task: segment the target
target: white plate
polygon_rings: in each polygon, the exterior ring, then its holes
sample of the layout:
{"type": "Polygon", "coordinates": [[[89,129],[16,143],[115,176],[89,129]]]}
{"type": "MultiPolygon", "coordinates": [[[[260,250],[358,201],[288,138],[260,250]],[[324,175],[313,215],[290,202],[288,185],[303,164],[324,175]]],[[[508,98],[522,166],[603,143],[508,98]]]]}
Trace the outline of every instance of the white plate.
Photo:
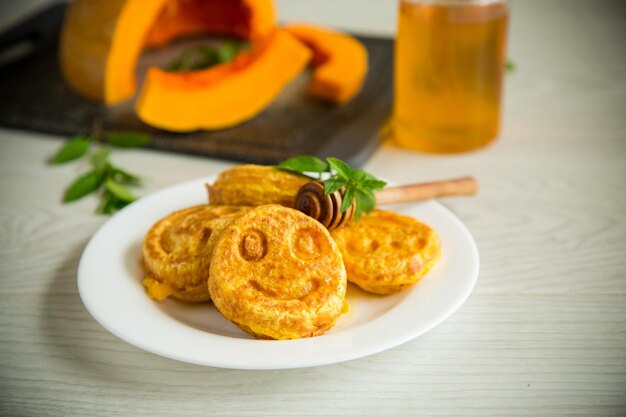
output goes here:
{"type": "Polygon", "coordinates": [[[305,367],[335,363],[367,356],[399,345],[413,339],[438,325],[458,309],[471,293],[478,277],[479,261],[477,247],[469,231],[450,211],[435,201],[389,207],[398,212],[412,216],[431,225],[440,234],[443,245],[442,258],[424,278],[409,290],[393,295],[381,297],[370,295],[350,284],[347,296],[352,311],[343,315],[328,334],[311,338],[283,341],[253,339],[221,316],[212,304],[193,305],[170,299],[157,303],[148,298],[142,285],[141,248],[143,237],[154,222],[175,210],[206,202],[204,183],[214,178],[206,178],[171,187],[141,199],[115,215],[96,232],[84,251],[78,269],[78,289],[84,304],[95,319],[110,332],[132,345],[165,357],[196,364],[218,367],[245,369],[279,369],[305,367]]]}

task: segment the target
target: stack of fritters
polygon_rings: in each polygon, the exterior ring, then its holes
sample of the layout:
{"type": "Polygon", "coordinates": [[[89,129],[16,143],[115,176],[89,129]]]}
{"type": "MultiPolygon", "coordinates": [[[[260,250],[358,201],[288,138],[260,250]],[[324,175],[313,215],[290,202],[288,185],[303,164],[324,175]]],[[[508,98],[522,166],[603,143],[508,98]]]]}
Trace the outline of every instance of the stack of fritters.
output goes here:
{"type": "Polygon", "coordinates": [[[150,297],[159,300],[171,296],[185,301],[196,302],[212,300],[219,311],[243,330],[259,338],[288,339],[314,336],[323,333],[332,327],[342,312],[347,283],[345,269],[339,250],[326,229],[315,220],[293,209],[278,205],[266,205],[255,207],[215,206],[205,205],[178,211],[157,222],[147,234],[144,243],[144,262],[147,275],[144,281],[150,297]]]}
{"type": "MultiPolygon", "coordinates": [[[[438,234],[429,226],[411,217],[404,216],[389,211],[375,210],[371,213],[364,215],[358,223],[353,222],[345,227],[336,229],[330,233],[341,251],[347,272],[348,280],[366,291],[376,294],[387,294],[399,291],[415,283],[430,270],[440,257],[441,251],[441,244],[438,234]]],[[[299,188],[311,179],[274,168],[255,165],[242,165],[223,172],[209,189],[209,200],[211,204],[230,204],[257,205],[274,203],[294,207],[294,198],[299,188]]]]}
{"type": "Polygon", "coordinates": [[[343,311],[347,280],[367,291],[376,294],[387,294],[399,291],[417,282],[437,261],[441,252],[441,243],[435,231],[417,220],[391,212],[376,210],[362,217],[360,221],[330,232],[317,221],[292,208],[297,191],[308,179],[270,167],[244,165],[224,172],[209,186],[210,204],[177,211],[157,222],[147,234],[144,243],[144,262],[147,275],[144,281],[150,297],[160,300],[170,296],[186,301],[197,302],[212,300],[221,314],[245,331],[259,338],[289,339],[319,335],[331,328],[343,311]]]}

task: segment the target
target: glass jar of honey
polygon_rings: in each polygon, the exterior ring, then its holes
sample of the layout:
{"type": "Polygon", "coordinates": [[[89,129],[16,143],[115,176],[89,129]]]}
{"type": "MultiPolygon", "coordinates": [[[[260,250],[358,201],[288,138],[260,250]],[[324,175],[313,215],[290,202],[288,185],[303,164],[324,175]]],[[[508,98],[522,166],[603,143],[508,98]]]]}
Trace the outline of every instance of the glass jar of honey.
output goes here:
{"type": "Polygon", "coordinates": [[[508,8],[504,1],[450,0],[400,0],[394,63],[394,105],[390,128],[391,139],[397,144],[403,147],[426,152],[445,153],[464,152],[485,146],[498,137],[503,77],[506,63],[506,43],[508,8]]]}

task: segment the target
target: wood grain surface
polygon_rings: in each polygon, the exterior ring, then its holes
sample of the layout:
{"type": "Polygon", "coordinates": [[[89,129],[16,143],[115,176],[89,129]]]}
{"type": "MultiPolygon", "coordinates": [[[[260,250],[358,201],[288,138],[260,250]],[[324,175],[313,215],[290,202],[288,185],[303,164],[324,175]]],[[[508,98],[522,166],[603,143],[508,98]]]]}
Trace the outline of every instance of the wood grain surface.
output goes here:
{"type": "MultiPolygon", "coordinates": [[[[626,415],[626,122],[626,56],[622,49],[626,25],[624,7],[620,2],[564,1],[512,1],[510,54],[519,68],[507,78],[504,128],[500,139],[489,149],[451,157],[410,153],[384,144],[364,168],[397,183],[419,182],[474,174],[481,184],[476,197],[441,200],[472,230],[480,249],[481,269],[478,285],[466,304],[447,321],[414,341],[374,356],[335,365],[283,371],[238,371],[201,367],[172,361],[140,350],[114,337],[94,321],[83,306],[76,289],[76,267],[86,242],[106,219],[93,214],[97,199],[91,197],[65,207],[59,202],[63,188],[86,167],[78,164],[52,168],[45,161],[60,143],[37,134],[0,129],[0,416],[13,416],[622,416],[626,415]]],[[[115,151],[112,158],[117,164],[142,173],[148,180],[143,195],[170,185],[216,173],[233,165],[215,160],[144,150],[115,151]]],[[[341,10],[348,30],[369,21],[375,31],[393,28],[392,15],[382,9],[397,7],[395,2],[344,3],[321,1],[312,13],[310,1],[299,8],[285,1],[288,17],[340,24],[341,10]]]]}

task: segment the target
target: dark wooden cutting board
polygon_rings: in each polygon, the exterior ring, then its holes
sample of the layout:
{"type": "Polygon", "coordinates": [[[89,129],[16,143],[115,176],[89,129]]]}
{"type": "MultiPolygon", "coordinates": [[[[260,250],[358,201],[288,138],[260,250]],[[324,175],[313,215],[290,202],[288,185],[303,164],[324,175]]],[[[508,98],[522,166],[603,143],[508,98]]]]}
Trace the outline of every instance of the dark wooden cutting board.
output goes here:
{"type": "MultiPolygon", "coordinates": [[[[317,101],[307,96],[305,92],[311,73],[303,74],[288,86],[273,104],[252,120],[232,128],[218,131],[200,131],[182,134],[169,132],[151,127],[140,121],[132,110],[132,101],[111,107],[88,101],[72,92],[64,83],[58,68],[58,37],[65,6],[56,5],[19,24],[0,36],[0,54],[19,44],[28,45],[32,50],[23,56],[0,64],[0,126],[51,133],[63,136],[90,133],[95,123],[99,123],[106,129],[148,132],[152,138],[150,146],[155,149],[255,163],[272,164],[295,155],[308,154],[320,157],[336,156],[358,166],[365,162],[378,144],[378,131],[390,112],[392,93],[392,43],[390,39],[358,37],[369,52],[369,72],[360,95],[345,106],[335,106],[317,101]]],[[[182,41],[164,50],[146,52],[138,65],[138,77],[147,66],[167,62],[191,41],[182,41]]]]}

